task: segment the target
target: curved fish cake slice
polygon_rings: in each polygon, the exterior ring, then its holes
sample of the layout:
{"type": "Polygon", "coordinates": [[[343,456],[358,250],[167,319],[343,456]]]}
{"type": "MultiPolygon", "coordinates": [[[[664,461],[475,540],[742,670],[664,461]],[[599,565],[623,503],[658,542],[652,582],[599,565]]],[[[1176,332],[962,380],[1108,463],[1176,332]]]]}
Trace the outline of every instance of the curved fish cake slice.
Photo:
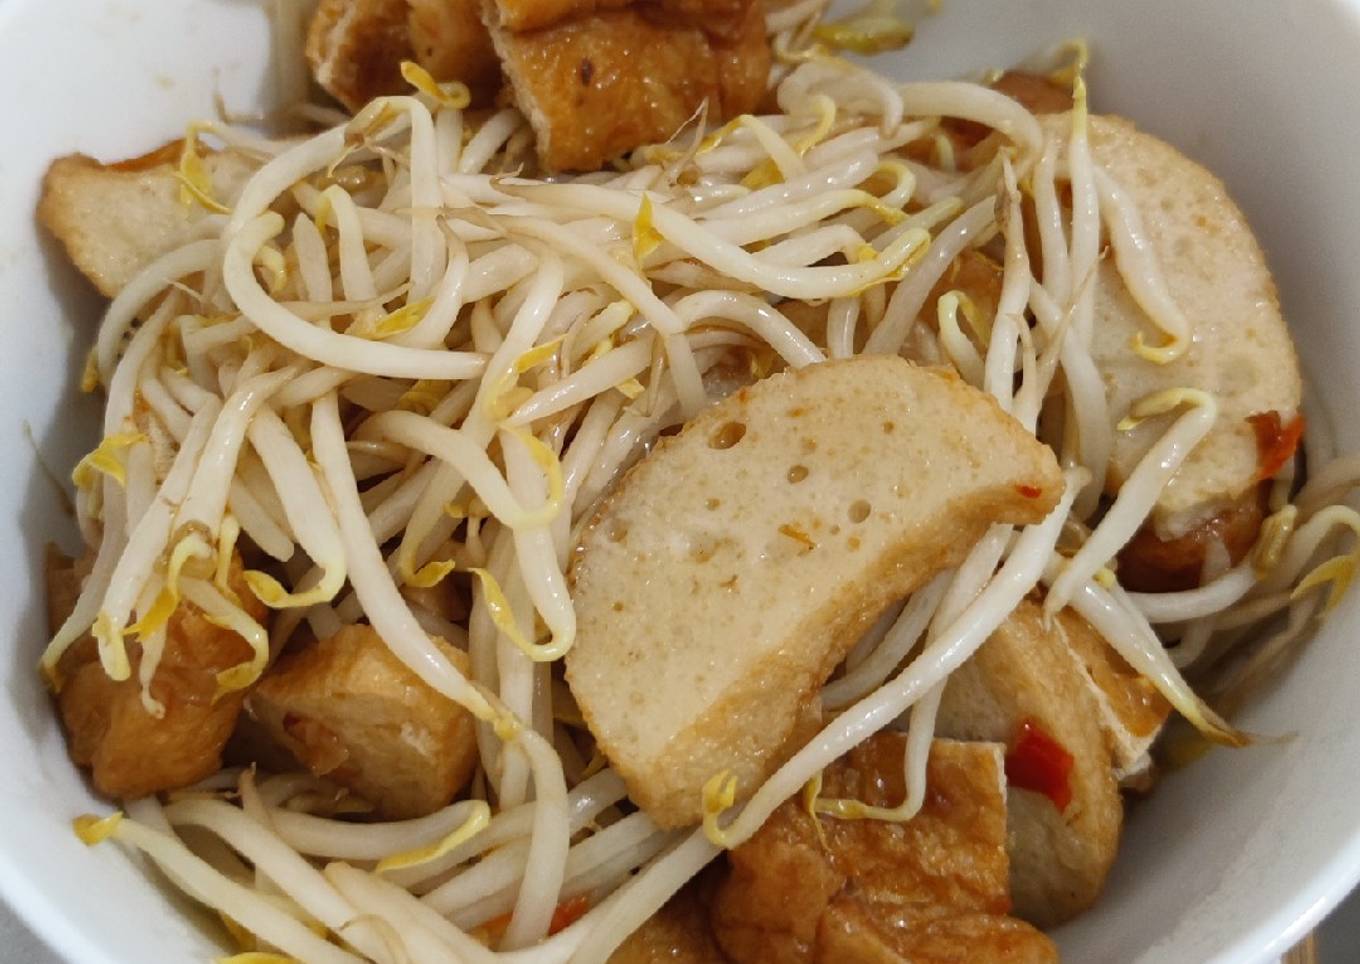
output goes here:
{"type": "MultiPolygon", "coordinates": [[[[1218,421],[1160,495],[1153,518],[1159,537],[1175,538],[1247,494],[1257,481],[1258,455],[1255,431],[1246,418],[1253,414],[1275,411],[1288,423],[1301,403],[1301,381],[1296,355],[1263,253],[1245,217],[1217,177],[1169,145],[1117,116],[1091,116],[1089,130],[1093,157],[1124,190],[1137,210],[1170,294],[1193,327],[1193,342],[1181,358],[1161,366],[1136,355],[1129,346],[1139,331],[1153,345],[1162,337],[1128,291],[1112,257],[1101,262],[1091,350],[1106,383],[1111,417],[1117,423],[1138,399],[1168,388],[1190,386],[1212,393],[1219,404],[1218,421]]],[[[1147,420],[1131,431],[1115,431],[1108,486],[1114,490],[1177,416],[1173,414],[1147,420]]],[[[1050,135],[1066,139],[1071,123],[1069,113],[1042,119],[1050,135]]]]}
{"type": "Polygon", "coordinates": [[[782,760],[799,713],[873,619],[940,569],[958,562],[990,524],[1038,522],[1056,502],[1063,483],[1054,456],[984,394],[943,372],[919,368],[899,358],[880,356],[830,362],[770,377],[738,392],[704,412],[632,469],[583,537],[574,575],[580,637],[566,658],[567,679],[592,731],[638,802],[659,825],[678,826],[699,820],[702,785],[716,772],[731,770],[744,797],[782,760]]]}

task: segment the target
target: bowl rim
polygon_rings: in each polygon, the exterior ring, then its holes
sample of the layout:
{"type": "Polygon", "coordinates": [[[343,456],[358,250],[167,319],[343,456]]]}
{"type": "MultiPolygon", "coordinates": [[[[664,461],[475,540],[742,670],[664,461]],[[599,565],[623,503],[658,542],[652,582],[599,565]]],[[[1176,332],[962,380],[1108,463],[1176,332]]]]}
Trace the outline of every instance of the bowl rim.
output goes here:
{"type": "MultiPolygon", "coordinates": [[[[1225,941],[1212,960],[1258,963],[1275,959],[1308,934],[1360,884],[1360,810],[1353,825],[1339,836],[1337,849],[1319,865],[1303,887],[1276,902],[1273,910],[1225,941]]],[[[57,956],[67,961],[119,963],[93,933],[79,922],[63,904],[56,891],[28,886],[29,872],[15,853],[0,847],[0,899],[11,910],[15,921],[57,956]]],[[[139,861],[133,853],[119,846],[119,857],[135,864],[148,864],[138,869],[151,885],[161,890],[168,886],[146,861],[139,861]]],[[[6,29],[23,4],[0,2],[0,30],[6,29]]],[[[1331,0],[1338,5],[1360,16],[1360,0],[1331,0]]]]}
{"type": "MultiPolygon", "coordinates": [[[[96,942],[83,926],[69,926],[70,914],[46,889],[26,887],[27,875],[19,862],[7,851],[0,849],[0,896],[8,906],[16,920],[61,959],[71,962],[106,962],[118,964],[105,948],[96,942]]],[[[154,886],[163,886],[159,881],[152,881],[154,886]]]]}
{"type": "MultiPolygon", "coordinates": [[[[1214,960],[1265,962],[1273,959],[1298,943],[1339,905],[1360,883],[1360,819],[1345,842],[1311,879],[1305,887],[1279,903],[1275,911],[1225,944],[1215,955],[1214,960]]],[[[121,964],[81,926],[70,926],[70,913],[45,889],[25,887],[27,876],[22,865],[7,851],[0,848],[0,898],[7,904],[16,920],[62,959],[72,962],[103,962],[121,964]]],[[[169,885],[155,878],[151,866],[138,868],[152,885],[162,889],[169,885]]],[[[134,854],[120,848],[121,857],[135,863],[134,854]]]]}

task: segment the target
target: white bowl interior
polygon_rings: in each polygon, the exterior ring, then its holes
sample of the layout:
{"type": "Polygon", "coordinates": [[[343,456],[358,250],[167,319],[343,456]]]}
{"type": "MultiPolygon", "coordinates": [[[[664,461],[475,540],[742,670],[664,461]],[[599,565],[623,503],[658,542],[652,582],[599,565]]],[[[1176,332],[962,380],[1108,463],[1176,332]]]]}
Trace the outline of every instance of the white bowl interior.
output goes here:
{"type": "MultiPolygon", "coordinates": [[[[0,586],[14,610],[1,662],[0,741],[8,775],[0,787],[0,893],[61,953],[79,961],[209,959],[216,950],[175,899],[153,885],[116,847],[84,848],[69,830],[73,815],[102,808],[67,760],[58,726],[33,668],[46,635],[40,567],[46,540],[74,544],[74,527],[45,465],[61,480],[95,437],[99,406],[76,389],[100,303],[32,222],[39,180],[50,157],[77,150],[110,159],[134,155],[181,133],[186,119],[212,115],[214,90],[235,110],[257,110],[271,98],[269,33],[263,5],[247,0],[65,0],[9,0],[0,9],[0,127],[8,145],[0,160],[0,326],[4,370],[0,383],[0,540],[21,550],[5,554],[0,586]]],[[[1360,426],[1343,416],[1360,402],[1360,330],[1346,319],[1360,308],[1360,278],[1348,257],[1360,244],[1360,182],[1353,177],[1352,91],[1360,90],[1360,3],[1328,0],[1282,4],[1261,0],[1152,0],[1135,4],[1086,0],[948,0],[941,15],[921,19],[916,43],[878,66],[911,79],[948,77],[1020,60],[1072,35],[1091,39],[1093,108],[1127,115],[1222,175],[1255,225],[1271,261],[1302,358],[1345,449],[1360,448],[1360,426]]],[[[1290,741],[1212,755],[1166,780],[1151,800],[1132,809],[1119,861],[1099,907],[1057,934],[1066,960],[1154,962],[1259,961],[1281,952],[1338,901],[1360,875],[1360,768],[1360,717],[1351,695],[1360,653],[1348,643],[1360,624],[1360,601],[1350,597],[1296,665],[1243,719],[1261,734],[1297,734],[1290,741]]]]}

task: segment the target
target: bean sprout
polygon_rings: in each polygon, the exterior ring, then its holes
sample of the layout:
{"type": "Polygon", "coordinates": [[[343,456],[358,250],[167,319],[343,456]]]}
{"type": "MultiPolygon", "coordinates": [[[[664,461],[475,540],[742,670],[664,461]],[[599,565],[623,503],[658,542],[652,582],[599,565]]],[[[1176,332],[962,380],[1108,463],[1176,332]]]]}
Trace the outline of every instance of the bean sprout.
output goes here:
{"type": "MultiPolygon", "coordinates": [[[[341,776],[226,770],[180,794],[128,803],[128,817],[81,818],[77,830],[89,843],[110,837],[146,854],[178,887],[280,951],[308,961],[516,961],[600,961],[723,849],[746,842],[781,803],[874,732],[907,720],[906,799],[891,809],[818,799],[817,810],[844,819],[910,820],[925,799],[926,764],[944,684],[1029,594],[1043,592],[1050,615],[1070,607],[1209,737],[1247,742],[1191,689],[1181,672],[1232,666],[1213,687],[1233,700],[1276,670],[1360,567],[1360,515],[1343,503],[1360,481],[1354,457],[1316,465],[1291,503],[1292,466],[1272,480],[1270,516],[1251,555],[1232,566],[1219,545],[1199,587],[1170,593],[1126,593],[1113,560],[1150,518],[1168,484],[1218,422],[1218,400],[1194,385],[1141,399],[1116,427],[1092,347],[1103,250],[1165,344],[1131,346],[1148,365],[1172,360],[1195,335],[1164,282],[1132,195],[1101,163],[1088,138],[1084,80],[1076,76],[1071,128],[1056,133],[1010,97],[974,82],[898,83],[805,44],[826,2],[807,0],[768,14],[767,29],[785,58],[771,73],[770,112],[712,125],[701,111],[670,144],[642,146],[607,171],[547,178],[533,165],[530,124],[515,108],[466,112],[466,91],[405,66],[416,94],[378,98],[350,119],[310,110],[331,127],[301,140],[273,141],[218,125],[201,126],[255,166],[235,198],[215,198],[187,241],[146,265],[109,304],[85,381],[107,391],[102,443],[76,467],[77,518],[93,559],[70,616],[55,630],[40,667],[57,690],[87,633],[108,676],[136,680],[146,712],[165,719],[173,706],[155,697],[180,639],[171,616],[184,604],[249,645],[250,658],[217,673],[218,694],[249,689],[279,652],[364,621],[421,683],[466,710],[476,776],[447,804],[412,820],[354,822],[341,776]],[[703,827],[671,833],[625,804],[625,781],[587,741],[589,725],[554,666],[582,635],[569,572],[582,533],[636,461],[713,402],[772,372],[882,352],[949,367],[1058,451],[1066,469],[1060,504],[1036,526],[993,526],[958,563],[862,623],[873,626],[819,695],[834,718],[729,812],[738,788],[722,773],[705,790],[703,827]],[[1101,502],[1115,430],[1184,408],[1109,500],[1101,502]],[[999,258],[999,292],[970,291],[961,264],[999,258]],[[953,150],[949,118],[987,127],[985,147],[953,150]],[[1259,650],[1237,649],[1248,629],[1288,613],[1259,650]],[[559,906],[589,900],[582,917],[552,934],[559,906]],[[1186,626],[1173,653],[1152,627],[1186,626]],[[468,613],[444,608],[470,591],[468,613]]],[[[1330,435],[1310,429],[1309,460],[1329,457],[1330,435]]]]}

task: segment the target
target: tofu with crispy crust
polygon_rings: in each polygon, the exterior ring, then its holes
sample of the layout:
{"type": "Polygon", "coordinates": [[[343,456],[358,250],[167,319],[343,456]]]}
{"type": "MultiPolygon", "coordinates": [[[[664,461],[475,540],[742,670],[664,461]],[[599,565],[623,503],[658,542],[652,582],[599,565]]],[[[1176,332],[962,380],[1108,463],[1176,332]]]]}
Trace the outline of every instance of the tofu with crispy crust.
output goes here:
{"type": "MultiPolygon", "coordinates": [[[[428,686],[395,657],[371,626],[352,624],[331,637],[285,657],[261,681],[248,701],[249,713],[266,727],[272,736],[310,770],[348,788],[371,803],[389,820],[422,816],[446,806],[470,778],[477,759],[474,719],[466,710],[428,686]]],[[[466,671],[467,655],[445,644],[441,648],[453,663],[466,671]]]]}
{"type": "Polygon", "coordinates": [[[635,147],[668,139],[707,102],[711,121],[752,110],[765,92],[770,60],[760,0],[547,0],[322,0],[309,26],[306,54],[317,82],[353,112],[374,97],[404,90],[399,62],[414,58],[439,81],[461,80],[481,102],[495,89],[503,69],[508,94],[535,129],[540,165],[546,170],[592,170],[635,147]]]}
{"type": "MultiPolygon", "coordinates": [[[[1058,960],[1051,942],[1031,926],[1006,916],[1010,906],[1007,871],[1005,779],[1000,745],[936,740],[927,765],[927,792],[922,810],[907,823],[819,818],[820,832],[800,800],[785,801],[752,838],[729,853],[731,871],[714,896],[710,917],[721,949],[738,964],[836,964],[847,961],[903,962],[1008,960],[1040,963],[1058,960]]],[[[884,731],[823,771],[822,797],[853,798],[875,806],[898,806],[905,794],[903,767],[905,736],[884,731]]]]}
{"type": "Polygon", "coordinates": [[[482,0],[409,0],[409,37],[415,60],[440,81],[458,80],[467,85],[473,96],[474,103],[487,103],[501,86],[500,65],[489,34],[482,20],[482,0]]]}
{"type": "MultiPolygon", "coordinates": [[[[1095,902],[1116,855],[1122,823],[1122,806],[1096,689],[1067,638],[1094,634],[1087,625],[1066,610],[1049,627],[1038,604],[1026,600],[969,660],[950,676],[939,710],[936,732],[953,738],[998,741],[1014,747],[1027,724],[1071,755],[1071,767],[1064,778],[1069,801],[1011,782],[1008,794],[1008,843],[1011,889],[1017,915],[1045,928],[1063,922],[1095,902]]],[[[1097,637],[1087,643],[1106,645],[1097,637]]]]}
{"type": "Polygon", "coordinates": [[[914,922],[902,915],[881,916],[867,909],[861,901],[837,899],[824,913],[818,929],[817,964],[1038,964],[1055,964],[1060,960],[1052,941],[1031,925],[1017,918],[980,913],[962,914],[914,922]]]}
{"type": "Polygon", "coordinates": [[[706,877],[689,882],[659,910],[649,918],[618,947],[609,959],[609,964],[714,964],[726,960],[715,941],[709,921],[709,911],[701,893],[706,877]]]}
{"type": "Polygon", "coordinates": [[[650,12],[644,5],[607,9],[523,34],[493,26],[492,36],[515,101],[535,129],[540,164],[547,170],[593,170],[636,146],[668,140],[707,102],[711,121],[753,110],[763,93],[770,60],[760,3],[749,3],[726,37],[699,23],[676,22],[650,12]]]}
{"type": "MultiPolygon", "coordinates": [[[[216,674],[248,660],[253,653],[244,638],[207,620],[197,608],[184,601],[169,619],[165,648],[150,687],[150,694],[164,706],[164,715],[156,718],[143,703],[138,675],[140,649],[131,647],[133,670],[130,678],[119,682],[108,677],[98,659],[94,640],[87,635],[64,655],[58,668],[63,682],[57,697],[59,711],[68,735],[68,749],[75,764],[89,768],[97,791],[114,799],[132,799],[194,783],[220,769],[222,750],[233,730],[245,697],[243,690],[217,696],[216,674]]],[[[80,571],[77,565],[54,559],[47,569],[53,631],[75,603],[80,571]]],[[[245,587],[239,557],[233,561],[231,584],[251,617],[263,622],[268,612],[245,587]]]]}
{"type": "Polygon", "coordinates": [[[750,794],[783,758],[798,717],[855,641],[886,607],[962,557],[992,522],[1035,523],[1055,505],[1063,484],[1053,454],[985,395],[951,375],[886,356],[864,356],[777,374],[739,391],[698,416],[629,472],[584,535],[573,571],[579,637],[566,658],[567,680],[601,749],[628,784],[631,797],[659,824],[670,827],[696,822],[700,815],[701,787],[715,773],[728,769],[737,777],[740,795],[750,794]]]}
{"type": "Polygon", "coordinates": [[[399,68],[403,60],[414,60],[440,81],[459,81],[468,86],[475,103],[488,103],[500,86],[500,66],[482,18],[482,0],[321,0],[311,19],[306,38],[305,55],[316,83],[353,113],[375,97],[410,92],[399,68]]]}
{"type": "Polygon", "coordinates": [[[321,0],[312,17],[306,38],[305,55],[316,83],[354,113],[374,97],[399,92],[404,87],[399,63],[414,57],[409,14],[409,0],[321,0]]]}

